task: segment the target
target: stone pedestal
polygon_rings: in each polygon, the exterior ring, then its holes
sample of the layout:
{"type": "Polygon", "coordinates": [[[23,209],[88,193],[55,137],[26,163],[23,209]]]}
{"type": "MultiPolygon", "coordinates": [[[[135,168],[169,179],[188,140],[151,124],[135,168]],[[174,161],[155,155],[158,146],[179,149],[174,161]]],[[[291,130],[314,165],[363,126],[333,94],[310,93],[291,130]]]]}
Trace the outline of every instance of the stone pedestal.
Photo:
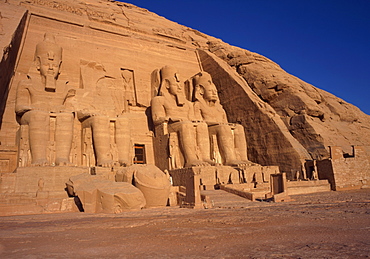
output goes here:
{"type": "Polygon", "coordinates": [[[0,191],[0,196],[1,200],[0,207],[0,215],[30,214],[58,212],[78,211],[73,198],[69,197],[66,191],[66,183],[71,176],[77,175],[83,173],[90,173],[90,168],[86,167],[53,167],[19,167],[14,172],[1,174],[0,191]]]}
{"type": "Polygon", "coordinates": [[[331,190],[330,184],[328,180],[312,180],[310,181],[290,181],[286,183],[287,187],[287,191],[289,195],[306,194],[311,193],[322,192],[326,192],[331,190]]]}

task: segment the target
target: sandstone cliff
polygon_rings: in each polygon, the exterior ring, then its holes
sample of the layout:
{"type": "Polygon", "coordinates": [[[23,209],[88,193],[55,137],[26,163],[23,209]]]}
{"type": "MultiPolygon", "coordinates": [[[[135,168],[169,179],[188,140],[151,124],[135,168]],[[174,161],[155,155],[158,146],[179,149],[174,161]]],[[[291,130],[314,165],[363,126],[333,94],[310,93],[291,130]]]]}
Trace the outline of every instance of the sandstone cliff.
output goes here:
{"type": "MultiPolygon", "coordinates": [[[[295,169],[299,168],[301,162],[308,159],[324,159],[329,157],[329,151],[328,146],[343,146],[344,152],[351,153],[351,145],[370,146],[370,116],[365,114],[354,106],[287,73],[276,63],[258,54],[239,48],[231,46],[215,38],[168,20],[145,9],[137,7],[131,4],[112,1],[104,1],[92,0],[88,1],[58,0],[54,1],[40,0],[8,0],[1,4],[8,9],[15,8],[23,8],[31,12],[36,8],[38,17],[45,14],[58,16],[55,20],[68,21],[102,31],[109,31],[119,36],[135,40],[144,38],[153,45],[170,47],[176,50],[198,50],[199,59],[208,55],[220,66],[224,67],[223,71],[235,71],[232,80],[239,82],[229,92],[226,85],[219,87],[221,102],[224,106],[231,122],[241,122],[246,128],[246,134],[248,142],[248,152],[250,160],[266,165],[280,165],[284,170],[295,169]],[[234,95],[239,94],[238,98],[234,95]]],[[[1,95],[5,99],[6,93],[1,95]]],[[[20,36],[12,35],[16,38],[20,36]]]]}
{"type": "Polygon", "coordinates": [[[222,42],[218,41],[214,42],[210,41],[208,50],[212,52],[225,61],[232,67],[246,80],[253,91],[264,101],[273,107],[288,128],[290,132],[307,150],[314,159],[328,158],[327,146],[343,146],[345,151],[350,152],[348,148],[352,145],[364,145],[369,146],[370,142],[370,116],[365,114],[356,107],[333,95],[317,88],[284,71],[280,66],[268,59],[258,54],[235,47],[230,46],[222,42]]]}

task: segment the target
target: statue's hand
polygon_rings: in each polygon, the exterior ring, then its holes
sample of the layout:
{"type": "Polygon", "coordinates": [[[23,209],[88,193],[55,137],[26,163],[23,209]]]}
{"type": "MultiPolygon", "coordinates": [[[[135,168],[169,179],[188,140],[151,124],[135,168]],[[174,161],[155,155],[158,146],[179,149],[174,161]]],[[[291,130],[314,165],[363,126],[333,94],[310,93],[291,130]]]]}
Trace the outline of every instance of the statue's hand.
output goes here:
{"type": "Polygon", "coordinates": [[[72,113],[75,111],[73,109],[63,108],[62,110],[61,108],[59,112],[62,113],[72,113]]]}
{"type": "Polygon", "coordinates": [[[173,123],[182,121],[183,120],[179,118],[175,118],[171,117],[170,119],[169,117],[169,123],[173,123]]]}
{"type": "Polygon", "coordinates": [[[78,110],[77,115],[80,120],[84,120],[88,118],[93,116],[97,116],[99,115],[96,111],[92,111],[87,109],[83,109],[79,111],[78,110]]]}
{"type": "Polygon", "coordinates": [[[59,106],[55,106],[50,109],[50,112],[55,113],[59,113],[64,111],[65,109],[65,107],[61,105],[59,106]]]}
{"type": "Polygon", "coordinates": [[[168,123],[169,121],[169,117],[157,117],[154,121],[155,125],[160,125],[164,123],[168,123]]]}
{"type": "Polygon", "coordinates": [[[90,117],[96,116],[100,116],[101,114],[97,112],[93,111],[95,112],[91,112],[90,115],[90,117]]]}
{"type": "Polygon", "coordinates": [[[219,125],[221,124],[217,122],[212,122],[208,121],[206,122],[208,126],[212,126],[219,125]]]}
{"type": "Polygon", "coordinates": [[[34,110],[35,108],[31,106],[27,105],[20,105],[16,107],[16,113],[19,115],[21,115],[27,112],[27,111],[34,110]]]}

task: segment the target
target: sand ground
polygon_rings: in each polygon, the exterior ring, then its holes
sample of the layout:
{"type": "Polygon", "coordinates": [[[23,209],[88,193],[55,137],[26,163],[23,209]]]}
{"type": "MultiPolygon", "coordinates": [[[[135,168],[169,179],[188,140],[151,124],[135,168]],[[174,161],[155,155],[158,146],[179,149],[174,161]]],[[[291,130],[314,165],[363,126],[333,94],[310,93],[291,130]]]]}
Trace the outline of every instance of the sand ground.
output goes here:
{"type": "Polygon", "coordinates": [[[168,207],[126,212],[114,215],[100,214],[72,213],[14,216],[0,217],[0,258],[244,258],[370,258],[370,188],[361,190],[319,193],[306,195],[291,196],[295,201],[278,203],[266,202],[251,202],[222,206],[217,204],[215,208],[199,210],[168,207]]]}

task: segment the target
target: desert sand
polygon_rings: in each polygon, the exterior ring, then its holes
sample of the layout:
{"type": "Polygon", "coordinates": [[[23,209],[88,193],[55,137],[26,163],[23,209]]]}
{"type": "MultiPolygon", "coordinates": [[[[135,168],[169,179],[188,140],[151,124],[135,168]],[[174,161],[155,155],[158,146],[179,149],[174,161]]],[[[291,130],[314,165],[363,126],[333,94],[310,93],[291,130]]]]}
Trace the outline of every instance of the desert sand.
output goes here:
{"type": "Polygon", "coordinates": [[[352,191],[341,191],[291,196],[295,201],[278,203],[268,202],[219,202],[214,208],[201,210],[170,207],[127,211],[120,214],[103,214],[69,213],[0,217],[0,257],[5,258],[243,258],[368,258],[370,254],[370,188],[352,191]]]}

